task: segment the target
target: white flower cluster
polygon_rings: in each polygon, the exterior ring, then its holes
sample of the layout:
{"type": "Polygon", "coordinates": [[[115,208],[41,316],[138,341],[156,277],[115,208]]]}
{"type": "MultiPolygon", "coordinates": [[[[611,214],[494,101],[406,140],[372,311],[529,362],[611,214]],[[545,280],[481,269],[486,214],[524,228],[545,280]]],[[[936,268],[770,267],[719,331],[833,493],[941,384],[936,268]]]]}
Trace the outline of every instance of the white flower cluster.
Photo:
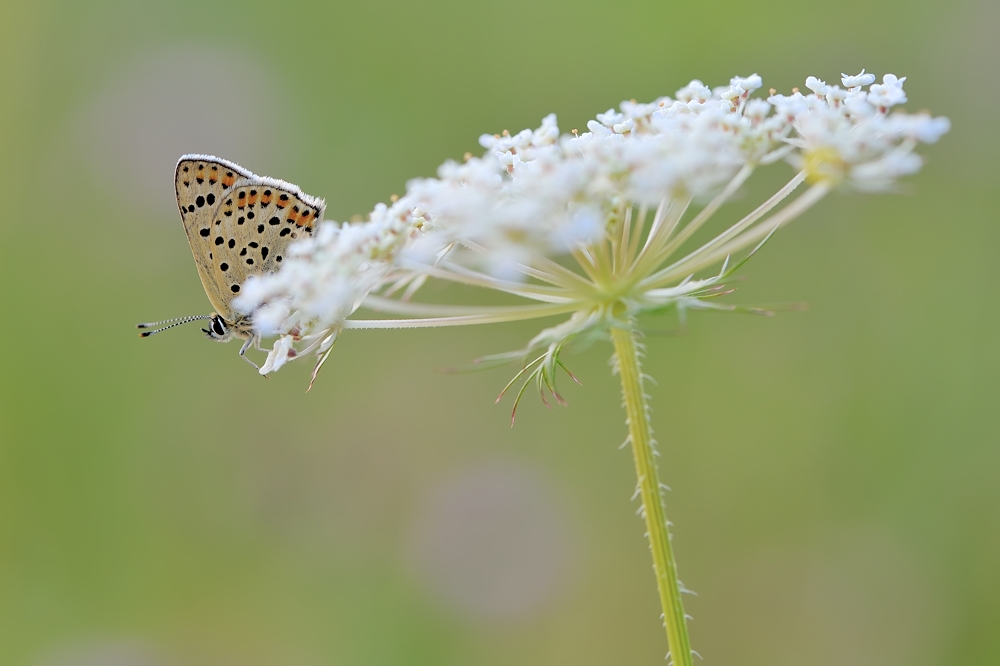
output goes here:
{"type": "Polygon", "coordinates": [[[921,114],[888,113],[891,108],[907,101],[903,86],[905,79],[886,74],[882,84],[873,84],[876,76],[863,73],[856,76],[844,76],[842,80],[847,90],[809,76],[805,84],[814,94],[772,95],[768,100],[774,107],[777,115],[787,118],[794,127],[796,135],[788,142],[799,149],[789,155],[791,163],[810,172],[811,179],[827,178],[836,182],[845,181],[854,188],[866,191],[889,190],[898,178],[917,172],[923,164],[921,158],[913,152],[917,143],[934,143],[951,128],[948,119],[921,114]],[[863,86],[872,84],[867,92],[863,86]]]}
{"type": "MultiPolygon", "coordinates": [[[[321,341],[330,323],[342,321],[356,309],[365,295],[380,287],[392,266],[394,254],[421,228],[421,219],[404,207],[379,204],[364,223],[336,225],[330,222],[323,222],[314,238],[291,245],[283,271],[264,278],[248,280],[237,305],[254,312],[255,329],[263,335],[279,333],[281,337],[261,370],[262,375],[277,369],[296,354],[293,343],[303,338],[312,343],[321,341]]],[[[320,351],[326,351],[327,343],[320,351]]]]}
{"type": "MultiPolygon", "coordinates": [[[[419,314],[402,305],[429,276],[505,291],[546,303],[579,305],[568,313],[594,307],[594,294],[607,292],[609,284],[630,284],[629,303],[644,302],[635,285],[667,286],[654,279],[684,233],[674,235],[687,205],[729,196],[755,167],[784,159],[800,170],[800,180],[825,189],[840,185],[868,191],[889,190],[899,177],[917,171],[922,161],[913,151],[918,143],[934,142],[950,128],[947,119],[889,111],[906,100],[901,79],[887,74],[880,85],[865,72],[842,78],[843,88],[811,77],[805,82],[810,93],[772,94],[765,100],[749,96],[763,85],[759,75],[732,79],[728,86],[711,89],[698,81],[650,103],[625,102],[589,121],[587,133],[560,134],[554,114],[546,117],[538,129],[480,137],[485,155],[441,165],[437,177],[412,180],[405,194],[388,206],[379,204],[364,223],[324,223],[314,238],[297,243],[280,273],[248,280],[236,305],[253,314],[259,332],[283,334],[262,371],[272,370],[294,355],[294,341],[330,339],[366,299],[399,303],[396,313],[419,314]],[[581,266],[571,274],[553,259],[574,256],[581,266]],[[407,286],[403,301],[385,297],[407,286]],[[644,227],[647,212],[656,210],[650,225],[644,227]],[[592,285],[593,293],[588,296],[579,284],[592,285]]],[[[731,240],[756,221],[756,217],[720,235],[716,248],[736,248],[731,240]]],[[[439,317],[426,325],[442,325],[439,317]]]]}

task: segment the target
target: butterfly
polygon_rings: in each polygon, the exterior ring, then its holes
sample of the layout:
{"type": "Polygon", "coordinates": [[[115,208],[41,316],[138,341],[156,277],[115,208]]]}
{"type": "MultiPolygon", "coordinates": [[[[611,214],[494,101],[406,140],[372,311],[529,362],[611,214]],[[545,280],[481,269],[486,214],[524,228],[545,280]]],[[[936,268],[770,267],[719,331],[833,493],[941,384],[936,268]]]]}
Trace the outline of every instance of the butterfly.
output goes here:
{"type": "Polygon", "coordinates": [[[238,354],[250,364],[259,369],[245,354],[253,343],[259,350],[260,338],[253,328],[252,315],[235,310],[231,305],[246,278],[275,272],[280,268],[289,244],[312,235],[325,210],[325,202],[302,192],[298,187],[285,181],[258,176],[236,164],[213,156],[190,154],[181,157],[176,166],[174,182],[178,208],[203,287],[215,311],[211,314],[178,318],[138,325],[139,329],[156,328],[140,333],[143,338],[191,321],[209,320],[208,328],[201,329],[212,340],[227,342],[234,337],[245,340],[238,354]]]}

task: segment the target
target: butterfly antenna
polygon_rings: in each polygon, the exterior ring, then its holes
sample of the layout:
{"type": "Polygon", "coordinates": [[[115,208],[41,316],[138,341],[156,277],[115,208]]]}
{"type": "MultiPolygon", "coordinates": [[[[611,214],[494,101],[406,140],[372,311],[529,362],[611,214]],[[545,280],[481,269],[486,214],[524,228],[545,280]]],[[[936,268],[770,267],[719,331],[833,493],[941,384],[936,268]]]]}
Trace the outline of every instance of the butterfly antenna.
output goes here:
{"type": "Polygon", "coordinates": [[[211,319],[213,315],[198,315],[165,320],[156,322],[138,324],[137,328],[141,329],[152,328],[165,324],[170,324],[150,331],[144,331],[139,335],[142,337],[147,337],[165,330],[193,321],[211,319]]]}

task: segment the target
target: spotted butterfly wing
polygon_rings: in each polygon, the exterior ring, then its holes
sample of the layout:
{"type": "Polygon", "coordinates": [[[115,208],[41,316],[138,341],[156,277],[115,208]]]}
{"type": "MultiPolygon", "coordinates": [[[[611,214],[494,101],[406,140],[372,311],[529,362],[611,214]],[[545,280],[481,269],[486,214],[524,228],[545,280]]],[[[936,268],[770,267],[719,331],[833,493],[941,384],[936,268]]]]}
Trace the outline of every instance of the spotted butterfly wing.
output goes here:
{"type": "MultiPolygon", "coordinates": [[[[207,155],[184,155],[178,163],[175,174],[175,188],[179,210],[203,286],[214,308],[230,325],[239,318],[230,305],[246,278],[277,271],[291,242],[310,236],[323,215],[325,204],[322,200],[305,194],[296,186],[284,181],[258,176],[231,162],[207,155]]],[[[235,333],[244,338],[243,331],[236,329],[235,333]]]]}

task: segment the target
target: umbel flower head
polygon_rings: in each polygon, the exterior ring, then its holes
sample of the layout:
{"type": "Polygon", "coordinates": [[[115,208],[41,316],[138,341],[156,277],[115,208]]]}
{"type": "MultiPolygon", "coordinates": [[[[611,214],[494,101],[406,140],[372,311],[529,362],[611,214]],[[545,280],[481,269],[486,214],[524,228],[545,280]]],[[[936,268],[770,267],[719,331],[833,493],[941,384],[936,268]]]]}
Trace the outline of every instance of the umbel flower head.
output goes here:
{"type": "Polygon", "coordinates": [[[887,73],[879,85],[871,73],[842,77],[842,87],[808,77],[805,91],[750,97],[763,86],[759,75],[733,78],[728,85],[711,89],[696,79],[674,94],[646,103],[627,101],[589,121],[586,133],[561,134],[554,115],[546,116],[538,129],[481,136],[483,155],[443,163],[436,178],[413,179],[402,196],[377,206],[362,223],[323,223],[314,238],[295,244],[280,273],[249,279],[236,305],[253,316],[258,332],[279,336],[260,373],[267,373],[309,350],[320,354],[313,379],[344,329],[455,326],[562,316],[563,320],[539,332],[524,348],[487,361],[524,360],[520,376],[561,401],[554,385],[561,352],[568,343],[606,335],[610,328],[630,325],[640,313],[669,310],[736,309],[713,299],[725,293],[723,281],[768,237],[837,187],[869,192],[892,190],[899,178],[918,171],[923,161],[913,152],[918,143],[934,142],[949,129],[948,119],[895,111],[906,99],[902,79],[887,73]],[[790,163],[796,171],[792,179],[757,208],[708,241],[694,247],[687,241],[726,203],[757,168],[779,162],[790,163]],[[517,305],[463,307],[420,303],[412,298],[429,278],[498,291],[516,297],[517,305]],[[395,317],[364,320],[355,316],[360,307],[395,317]]]}

